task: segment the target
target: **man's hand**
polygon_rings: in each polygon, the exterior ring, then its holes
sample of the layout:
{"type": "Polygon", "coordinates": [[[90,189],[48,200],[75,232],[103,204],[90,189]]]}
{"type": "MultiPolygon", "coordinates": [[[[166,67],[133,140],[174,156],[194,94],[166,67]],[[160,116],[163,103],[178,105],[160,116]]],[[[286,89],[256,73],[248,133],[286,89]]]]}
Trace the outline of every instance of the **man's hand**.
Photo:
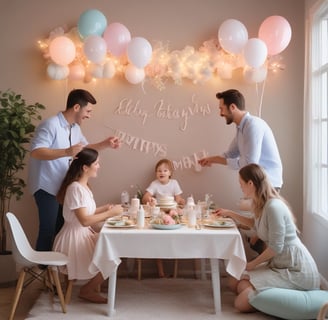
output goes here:
{"type": "Polygon", "coordinates": [[[66,149],[66,153],[68,157],[69,156],[73,157],[77,155],[84,147],[85,146],[81,143],[80,143],[73,145],[70,147],[66,149]]]}
{"type": "Polygon", "coordinates": [[[107,142],[109,146],[110,147],[114,149],[116,149],[120,147],[121,145],[121,141],[117,138],[119,137],[110,137],[106,140],[106,144],[107,142]]]}
{"type": "Polygon", "coordinates": [[[203,158],[198,161],[198,162],[202,167],[207,166],[211,166],[212,162],[211,163],[210,158],[203,158]]]}

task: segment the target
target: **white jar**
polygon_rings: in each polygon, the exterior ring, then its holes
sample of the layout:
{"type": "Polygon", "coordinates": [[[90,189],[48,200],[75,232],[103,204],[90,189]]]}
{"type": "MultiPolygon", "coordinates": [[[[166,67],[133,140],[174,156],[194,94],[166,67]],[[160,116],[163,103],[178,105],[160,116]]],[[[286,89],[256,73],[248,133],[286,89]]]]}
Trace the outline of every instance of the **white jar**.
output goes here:
{"type": "Polygon", "coordinates": [[[187,215],[188,223],[188,227],[192,228],[196,226],[197,220],[197,213],[194,206],[188,206],[187,209],[187,215]]]}
{"type": "Polygon", "coordinates": [[[144,206],[140,206],[137,214],[137,228],[141,229],[144,228],[145,222],[145,213],[143,207],[144,206]]]}

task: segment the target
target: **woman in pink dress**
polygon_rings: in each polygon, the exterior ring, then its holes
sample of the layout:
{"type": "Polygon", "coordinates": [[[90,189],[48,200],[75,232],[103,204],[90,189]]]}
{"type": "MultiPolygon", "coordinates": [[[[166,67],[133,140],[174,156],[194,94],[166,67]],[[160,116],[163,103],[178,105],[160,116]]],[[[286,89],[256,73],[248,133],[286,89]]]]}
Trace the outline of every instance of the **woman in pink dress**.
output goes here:
{"type": "Polygon", "coordinates": [[[67,266],[60,271],[68,275],[68,279],[90,280],[80,288],[79,297],[88,301],[96,303],[107,303],[107,299],[101,296],[97,291],[104,279],[101,273],[91,273],[88,268],[91,262],[98,235],[92,228],[92,226],[107,219],[112,216],[119,215],[124,211],[121,205],[105,205],[97,208],[88,182],[90,178],[96,177],[100,165],[97,151],[89,148],[85,148],[75,156],[64,179],[57,195],[59,202],[63,204],[63,214],[65,222],[62,228],[55,238],[54,246],[54,250],[68,255],[69,259],[67,266]]]}

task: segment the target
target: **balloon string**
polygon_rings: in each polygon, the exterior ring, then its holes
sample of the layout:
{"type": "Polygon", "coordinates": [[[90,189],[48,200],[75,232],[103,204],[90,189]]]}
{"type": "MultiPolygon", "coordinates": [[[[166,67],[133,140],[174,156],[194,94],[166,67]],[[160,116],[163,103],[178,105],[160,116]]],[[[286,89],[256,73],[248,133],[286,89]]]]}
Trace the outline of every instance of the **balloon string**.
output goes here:
{"type": "MultiPolygon", "coordinates": [[[[261,118],[262,107],[263,101],[264,91],[266,80],[264,80],[263,83],[261,92],[260,97],[258,112],[258,116],[261,118]]],[[[256,84],[257,88],[258,90],[258,87],[256,84]]]]}

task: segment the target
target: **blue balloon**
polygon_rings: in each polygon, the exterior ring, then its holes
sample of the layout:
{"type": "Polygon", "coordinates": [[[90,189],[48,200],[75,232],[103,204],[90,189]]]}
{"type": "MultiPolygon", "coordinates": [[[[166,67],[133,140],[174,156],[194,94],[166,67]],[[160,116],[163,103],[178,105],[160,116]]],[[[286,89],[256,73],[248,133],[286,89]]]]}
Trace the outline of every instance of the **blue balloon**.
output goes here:
{"type": "Polygon", "coordinates": [[[94,9],[90,10],[88,10],[82,13],[80,16],[78,23],[78,30],[81,37],[83,39],[90,35],[97,35],[102,36],[102,35],[107,27],[107,20],[104,14],[98,10],[94,9]]]}

